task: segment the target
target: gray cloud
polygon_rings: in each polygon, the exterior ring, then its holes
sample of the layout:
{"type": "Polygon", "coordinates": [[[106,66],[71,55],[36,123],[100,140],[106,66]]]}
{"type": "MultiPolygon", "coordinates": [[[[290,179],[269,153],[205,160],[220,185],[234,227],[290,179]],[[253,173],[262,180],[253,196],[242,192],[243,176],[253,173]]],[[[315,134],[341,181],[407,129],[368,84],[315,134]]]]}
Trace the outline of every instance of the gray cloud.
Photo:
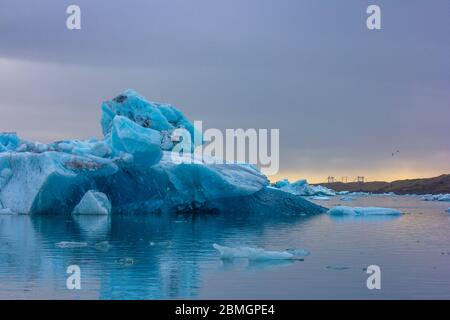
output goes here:
{"type": "Polygon", "coordinates": [[[450,1],[376,1],[382,8],[383,30],[374,32],[365,28],[367,1],[330,1],[222,0],[218,1],[196,0],[118,1],[2,0],[0,10],[0,130],[13,130],[30,139],[50,140],[59,138],[99,136],[100,103],[127,88],[133,88],[152,100],[172,103],[181,107],[191,119],[204,120],[209,127],[230,128],[280,128],[282,170],[310,173],[344,175],[355,170],[366,172],[385,166],[387,171],[417,171],[417,175],[449,171],[450,101],[450,42],[450,1]],[[65,27],[65,8],[74,2],[82,7],[82,31],[68,31],[65,27]],[[396,163],[388,158],[393,149],[402,149],[402,155],[396,163]]]}

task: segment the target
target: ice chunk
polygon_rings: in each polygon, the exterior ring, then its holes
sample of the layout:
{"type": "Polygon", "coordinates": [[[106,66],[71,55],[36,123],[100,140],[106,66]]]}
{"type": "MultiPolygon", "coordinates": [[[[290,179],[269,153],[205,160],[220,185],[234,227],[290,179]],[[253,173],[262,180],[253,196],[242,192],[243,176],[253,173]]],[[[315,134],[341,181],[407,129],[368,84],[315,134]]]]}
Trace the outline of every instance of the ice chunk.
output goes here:
{"type": "Polygon", "coordinates": [[[160,131],[173,129],[173,127],[154,103],[150,102],[133,90],[128,90],[115,98],[102,104],[102,115],[101,122],[103,133],[106,136],[111,131],[113,119],[117,116],[123,116],[140,126],[146,128],[151,128],[160,131]]]}
{"type": "Polygon", "coordinates": [[[341,201],[352,201],[355,199],[353,197],[348,196],[340,198],[341,201]]]}
{"type": "Polygon", "coordinates": [[[15,132],[0,132],[0,152],[12,151],[16,150],[20,143],[20,140],[15,132]]]}
{"type": "Polygon", "coordinates": [[[426,194],[428,195],[423,195],[421,199],[425,201],[450,201],[450,194],[439,194],[435,195],[431,194],[426,194]]]}
{"type": "Polygon", "coordinates": [[[305,257],[310,255],[310,252],[308,250],[304,249],[286,249],[286,251],[292,254],[297,257],[305,257]]]}
{"type": "Polygon", "coordinates": [[[298,195],[305,196],[335,196],[336,192],[328,188],[319,185],[317,186],[313,186],[308,184],[307,180],[302,179],[297,181],[293,183],[289,183],[290,182],[286,179],[277,182],[273,185],[283,191],[298,195]]]}
{"type": "Polygon", "coordinates": [[[161,143],[161,134],[155,130],[142,127],[123,116],[116,116],[112,122],[111,143],[113,151],[117,155],[123,152],[131,154],[133,157],[133,165],[142,166],[149,166],[158,163],[162,156],[161,143]]]}
{"type": "Polygon", "coordinates": [[[395,209],[386,208],[378,207],[353,207],[341,206],[337,206],[332,208],[328,212],[328,214],[333,215],[341,216],[342,215],[361,216],[380,215],[393,215],[395,216],[403,214],[401,212],[395,209]]]}
{"type": "Polygon", "coordinates": [[[81,200],[73,210],[72,214],[93,214],[106,215],[111,213],[111,204],[107,196],[103,193],[91,190],[88,190],[81,200]]]}
{"type": "Polygon", "coordinates": [[[318,185],[316,186],[310,186],[312,189],[315,195],[331,196],[335,196],[336,195],[335,191],[325,187],[318,185]]]}
{"type": "Polygon", "coordinates": [[[85,242],[79,242],[67,241],[64,241],[60,242],[55,244],[55,245],[60,248],[80,248],[87,247],[87,243],[85,242]]]}
{"type": "Polygon", "coordinates": [[[321,200],[325,201],[330,200],[330,197],[324,196],[314,196],[310,198],[313,200],[321,200]]]}
{"type": "Polygon", "coordinates": [[[350,267],[344,266],[336,266],[328,265],[330,266],[326,266],[326,269],[330,270],[334,270],[339,271],[350,269],[350,267]]]}
{"type": "Polygon", "coordinates": [[[1,208],[1,205],[0,207],[0,215],[9,215],[16,214],[8,208],[1,208]]]}
{"type": "Polygon", "coordinates": [[[369,196],[372,194],[368,192],[350,192],[349,195],[354,196],[369,196]]]}
{"type": "Polygon", "coordinates": [[[281,188],[289,185],[290,184],[288,179],[285,179],[275,182],[274,187],[279,188],[281,188]]]}
{"type": "Polygon", "coordinates": [[[110,245],[108,241],[102,241],[95,244],[94,247],[96,250],[104,252],[108,252],[111,248],[112,246],[110,245]]]}
{"type": "Polygon", "coordinates": [[[306,251],[296,251],[292,249],[289,249],[285,251],[267,251],[261,248],[243,247],[237,247],[237,248],[222,246],[217,244],[213,244],[214,248],[219,251],[222,259],[230,259],[243,258],[251,260],[292,260],[299,259],[299,256],[305,256],[306,251]]]}

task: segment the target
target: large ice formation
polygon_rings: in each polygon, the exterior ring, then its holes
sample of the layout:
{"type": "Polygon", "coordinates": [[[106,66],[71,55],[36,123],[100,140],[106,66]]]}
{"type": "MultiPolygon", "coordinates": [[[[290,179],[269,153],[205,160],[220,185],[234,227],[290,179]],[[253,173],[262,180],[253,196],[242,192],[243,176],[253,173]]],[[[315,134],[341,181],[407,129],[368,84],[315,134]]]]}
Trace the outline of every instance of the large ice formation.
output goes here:
{"type": "Polygon", "coordinates": [[[268,213],[324,213],[324,208],[301,198],[269,187],[269,181],[255,166],[235,163],[213,163],[191,153],[175,154],[172,150],[181,140],[174,138],[174,130],[183,128],[190,132],[193,143],[202,143],[202,137],[180,110],[171,105],[149,102],[131,89],[111,100],[103,103],[101,122],[104,138],[98,139],[57,141],[47,144],[20,139],[15,133],[0,133],[0,208],[3,212],[26,213],[144,213],[178,211],[230,211],[268,213]]]}

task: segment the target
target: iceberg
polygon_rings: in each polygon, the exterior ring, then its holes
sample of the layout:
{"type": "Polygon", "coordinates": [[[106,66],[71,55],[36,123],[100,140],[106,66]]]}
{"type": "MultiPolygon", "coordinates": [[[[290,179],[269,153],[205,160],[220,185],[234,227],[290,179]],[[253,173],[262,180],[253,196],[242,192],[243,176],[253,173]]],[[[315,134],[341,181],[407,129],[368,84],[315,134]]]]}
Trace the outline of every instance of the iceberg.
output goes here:
{"type": "MultiPolygon", "coordinates": [[[[269,186],[269,180],[255,166],[243,163],[228,163],[209,161],[191,152],[180,154],[173,151],[179,141],[173,136],[176,129],[183,128],[190,132],[194,143],[202,143],[201,135],[180,110],[173,106],[148,101],[133,90],[128,90],[115,98],[102,104],[101,124],[103,135],[102,139],[93,138],[85,140],[61,140],[46,144],[23,140],[15,133],[0,133],[0,210],[22,214],[58,214],[155,213],[193,211],[255,212],[259,213],[314,214],[325,212],[325,208],[312,203],[294,193],[290,194],[281,189],[269,186]]],[[[323,195],[329,191],[309,185],[305,182],[307,190],[313,190],[310,195],[323,195]]],[[[301,183],[287,184],[283,187],[298,188],[301,183]]]]}
{"type": "Polygon", "coordinates": [[[347,215],[352,216],[370,216],[375,215],[373,216],[384,215],[390,215],[397,216],[402,214],[401,211],[394,209],[378,207],[355,207],[341,206],[332,207],[328,212],[329,215],[338,216],[343,216],[347,215]]]}
{"type": "Polygon", "coordinates": [[[421,199],[425,201],[435,201],[450,202],[450,194],[440,194],[434,195],[432,194],[422,195],[421,199]]]}
{"type": "Polygon", "coordinates": [[[280,181],[275,182],[273,186],[283,191],[302,196],[335,196],[336,192],[328,188],[319,185],[313,186],[308,184],[307,180],[303,179],[297,181],[292,183],[290,183],[288,179],[285,179],[280,181]]]}
{"type": "Polygon", "coordinates": [[[214,249],[216,249],[220,254],[222,259],[237,259],[260,260],[297,260],[310,254],[305,250],[299,250],[289,249],[285,251],[267,251],[261,248],[245,247],[230,247],[222,246],[217,244],[213,244],[214,249]]]}
{"type": "Polygon", "coordinates": [[[105,215],[110,214],[111,210],[111,204],[108,198],[104,193],[98,192],[91,190],[89,190],[75,207],[72,212],[74,214],[94,214],[105,215]]]}

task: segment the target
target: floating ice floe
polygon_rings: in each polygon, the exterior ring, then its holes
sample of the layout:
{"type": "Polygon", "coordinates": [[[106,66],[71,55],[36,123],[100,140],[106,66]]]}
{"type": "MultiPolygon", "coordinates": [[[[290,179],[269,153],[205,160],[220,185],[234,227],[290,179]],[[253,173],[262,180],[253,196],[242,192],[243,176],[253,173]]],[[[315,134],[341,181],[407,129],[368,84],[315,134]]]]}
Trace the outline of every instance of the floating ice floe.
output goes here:
{"type": "Polygon", "coordinates": [[[85,242],[75,242],[67,241],[64,241],[60,242],[55,244],[55,245],[60,248],[80,248],[87,247],[87,243],[85,242]]]}
{"type": "Polygon", "coordinates": [[[335,270],[339,271],[346,270],[350,269],[350,267],[344,266],[334,266],[330,265],[325,267],[327,268],[325,269],[331,270],[335,270]]]}
{"type": "Polygon", "coordinates": [[[350,192],[349,195],[354,196],[369,196],[372,194],[368,192],[350,192]]]}
{"type": "Polygon", "coordinates": [[[235,247],[237,248],[222,246],[217,244],[213,244],[214,248],[219,251],[222,259],[236,259],[243,258],[251,260],[293,260],[300,259],[305,256],[309,255],[309,252],[307,250],[303,250],[289,249],[285,251],[267,251],[261,248],[245,247],[235,247]]]}
{"type": "Polygon", "coordinates": [[[347,196],[345,197],[340,198],[341,201],[344,201],[349,202],[347,201],[352,201],[355,199],[353,197],[347,196]]]}
{"type": "Polygon", "coordinates": [[[283,191],[302,196],[335,196],[336,192],[330,189],[319,185],[315,186],[308,184],[307,180],[304,179],[291,183],[287,180],[289,179],[285,179],[275,183],[273,186],[283,191]]]}
{"type": "Polygon", "coordinates": [[[423,197],[420,198],[425,201],[437,201],[450,202],[450,194],[438,194],[436,195],[429,194],[421,196],[423,197]]]}
{"type": "Polygon", "coordinates": [[[316,200],[321,200],[325,201],[330,200],[330,197],[324,196],[313,196],[309,199],[316,200]]]}
{"type": "Polygon", "coordinates": [[[15,214],[14,212],[7,208],[0,208],[0,215],[10,215],[15,214]]]}
{"type": "MultiPolygon", "coordinates": [[[[128,90],[111,100],[103,103],[101,123],[103,134],[103,139],[73,140],[62,140],[47,144],[22,140],[14,133],[0,133],[0,196],[1,210],[27,214],[48,213],[58,214],[69,213],[147,213],[173,211],[227,209],[238,204],[245,204],[245,210],[283,212],[322,213],[325,209],[304,199],[269,188],[269,180],[255,166],[243,163],[213,163],[188,152],[181,155],[172,151],[180,141],[176,139],[175,130],[182,128],[189,132],[194,143],[202,143],[202,136],[180,110],[170,105],[150,102],[134,91],[128,90]]],[[[312,195],[324,193],[317,187],[311,187],[312,195]]]]}
{"type": "Polygon", "coordinates": [[[347,216],[345,215],[353,216],[375,216],[382,215],[397,216],[402,214],[401,211],[394,209],[378,207],[355,207],[341,206],[337,206],[332,208],[328,211],[328,214],[338,216],[347,216]]]}
{"type": "Polygon", "coordinates": [[[95,249],[99,251],[106,252],[110,250],[112,246],[110,245],[108,241],[103,241],[96,243],[94,246],[95,249]]]}

